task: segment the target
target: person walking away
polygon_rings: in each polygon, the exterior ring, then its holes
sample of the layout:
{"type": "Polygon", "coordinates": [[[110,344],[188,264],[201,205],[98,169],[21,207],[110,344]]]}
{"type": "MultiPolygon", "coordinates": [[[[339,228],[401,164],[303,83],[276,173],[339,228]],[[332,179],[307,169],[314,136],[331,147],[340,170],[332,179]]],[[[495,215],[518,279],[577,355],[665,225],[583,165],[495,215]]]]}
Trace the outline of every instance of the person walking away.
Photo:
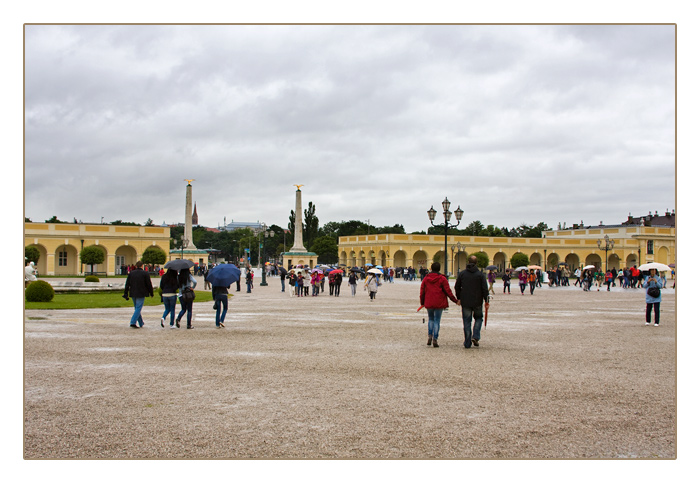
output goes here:
{"type": "Polygon", "coordinates": [[[208,265],[202,268],[202,272],[204,279],[204,288],[205,290],[210,289],[212,288],[211,283],[207,280],[207,276],[209,272],[209,270],[208,265]]]}
{"type": "Polygon", "coordinates": [[[528,276],[526,271],[524,270],[520,270],[518,275],[519,281],[519,286],[521,291],[521,295],[524,295],[524,292],[527,285],[528,276]]]}
{"type": "Polygon", "coordinates": [[[440,322],[443,311],[449,304],[447,300],[448,296],[455,304],[459,304],[458,299],[453,294],[446,276],[440,273],[441,264],[436,262],[431,265],[431,271],[423,277],[420,289],[420,304],[425,307],[428,313],[429,322],[428,327],[428,345],[432,344],[435,348],[439,347],[438,340],[440,326],[440,322]]]}
{"type": "Polygon", "coordinates": [[[126,280],[123,297],[127,300],[131,297],[134,305],[134,312],[131,318],[130,325],[133,328],[139,328],[144,326],[144,322],[141,313],[142,308],[145,302],[145,296],[153,297],[154,293],[150,276],[147,272],[142,269],[143,263],[140,259],[136,264],[136,268],[129,273],[126,280]]]}
{"type": "Polygon", "coordinates": [[[504,284],[503,291],[504,295],[506,293],[506,289],[508,290],[508,294],[510,294],[510,282],[511,278],[510,274],[507,270],[502,277],[503,283],[504,284]]]}
{"type": "Polygon", "coordinates": [[[334,296],[335,292],[335,274],[328,274],[329,292],[329,296],[334,296]]]}
{"type": "Polygon", "coordinates": [[[165,318],[170,314],[170,328],[176,328],[174,320],[175,320],[175,316],[177,301],[177,292],[179,287],[177,270],[172,269],[168,269],[166,273],[161,278],[159,286],[161,290],[161,297],[165,310],[161,318],[161,327],[164,327],[165,318]]]}
{"type": "Polygon", "coordinates": [[[190,287],[193,291],[197,284],[196,280],[190,273],[189,269],[181,269],[178,276],[178,282],[180,287],[179,292],[181,306],[181,310],[176,319],[176,326],[180,328],[180,321],[185,313],[187,314],[187,329],[192,329],[192,318],[193,300],[186,301],[183,295],[186,289],[190,287]]]}
{"type": "Polygon", "coordinates": [[[493,293],[495,296],[495,292],[493,288],[493,285],[496,279],[496,275],[493,270],[489,270],[488,276],[487,280],[488,280],[489,293],[493,293]]]}
{"type": "Polygon", "coordinates": [[[224,323],[228,308],[228,290],[230,286],[212,286],[212,294],[214,301],[214,308],[216,311],[215,322],[217,328],[225,328],[224,323]]]}
{"type": "Polygon", "coordinates": [[[580,269],[581,268],[577,268],[575,272],[574,271],[574,275],[576,279],[574,286],[582,286],[582,273],[580,269]]]}
{"type": "Polygon", "coordinates": [[[610,291],[610,287],[613,280],[614,280],[612,272],[609,269],[605,274],[605,283],[607,286],[607,291],[610,291]]]}
{"type": "Polygon", "coordinates": [[[279,271],[281,283],[281,292],[285,292],[286,279],[287,279],[285,270],[281,268],[279,268],[279,271]]]}
{"type": "Polygon", "coordinates": [[[357,277],[355,273],[356,272],[351,272],[348,279],[348,285],[349,285],[351,289],[351,294],[353,298],[356,294],[357,282],[357,277]]]}
{"type": "Polygon", "coordinates": [[[369,291],[370,300],[373,301],[375,300],[378,289],[378,282],[374,273],[369,273],[365,282],[365,290],[369,291]]]}
{"type": "Polygon", "coordinates": [[[340,290],[342,285],[343,274],[342,273],[338,273],[334,276],[336,276],[336,286],[335,291],[336,289],[336,296],[337,298],[340,294],[340,290]]]}
{"type": "Polygon", "coordinates": [[[455,295],[462,310],[463,327],[465,340],[463,344],[465,348],[469,348],[473,345],[479,347],[481,326],[483,322],[483,314],[482,303],[485,303],[484,307],[488,310],[489,306],[488,300],[489,300],[488,288],[486,278],[483,273],[477,269],[477,257],[473,255],[469,257],[467,267],[459,273],[455,286],[455,295]],[[472,319],[474,319],[474,324],[472,330],[472,319]]]}
{"type": "Polygon", "coordinates": [[[246,293],[251,293],[252,289],[253,281],[253,276],[251,268],[247,268],[246,271],[246,281],[247,289],[246,293]]]}
{"type": "Polygon", "coordinates": [[[542,287],[541,281],[543,280],[543,276],[541,271],[538,268],[535,274],[536,276],[536,286],[541,287],[542,287]]]}
{"type": "Polygon", "coordinates": [[[650,269],[650,274],[645,279],[642,286],[647,289],[645,297],[646,299],[646,321],[645,325],[650,325],[651,321],[651,315],[652,307],[654,310],[654,326],[658,327],[660,323],[660,314],[661,292],[663,285],[656,269],[650,269]]]}
{"type": "Polygon", "coordinates": [[[530,269],[530,273],[528,275],[528,280],[530,287],[530,291],[531,295],[533,295],[538,279],[537,275],[534,270],[535,269],[530,269]]]}

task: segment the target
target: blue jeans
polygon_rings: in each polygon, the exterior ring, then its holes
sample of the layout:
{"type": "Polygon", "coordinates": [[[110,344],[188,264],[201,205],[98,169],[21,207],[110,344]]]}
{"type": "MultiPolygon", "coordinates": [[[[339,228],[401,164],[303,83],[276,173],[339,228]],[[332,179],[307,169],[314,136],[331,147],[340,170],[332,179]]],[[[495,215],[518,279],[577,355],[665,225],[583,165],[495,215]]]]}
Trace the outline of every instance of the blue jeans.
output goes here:
{"type": "Polygon", "coordinates": [[[216,318],[216,326],[219,327],[220,323],[224,322],[228,307],[228,298],[227,294],[215,294],[216,318]],[[223,310],[221,309],[223,305],[223,310]]]}
{"type": "Polygon", "coordinates": [[[472,344],[472,339],[480,340],[480,332],[483,321],[483,313],[481,305],[477,307],[468,307],[462,306],[462,312],[464,336],[465,336],[464,347],[469,348],[472,344]],[[473,333],[472,330],[472,318],[474,319],[473,333]]]}
{"type": "Polygon", "coordinates": [[[174,295],[169,297],[163,297],[163,301],[165,309],[164,314],[163,312],[162,318],[165,319],[169,313],[170,315],[170,326],[174,326],[174,321],[177,301],[177,297],[178,296],[174,295]]]}
{"type": "Polygon", "coordinates": [[[180,321],[184,314],[187,313],[187,327],[191,326],[192,317],[193,303],[192,301],[186,303],[181,296],[180,300],[181,306],[181,310],[177,317],[177,320],[180,321]]]}
{"type": "Polygon", "coordinates": [[[252,283],[253,282],[247,282],[247,293],[251,293],[252,283]]]}
{"type": "Polygon", "coordinates": [[[138,325],[142,327],[144,324],[141,314],[142,308],[145,302],[145,297],[139,298],[132,298],[134,306],[134,313],[131,318],[130,325],[134,326],[138,325]]]}
{"type": "Polygon", "coordinates": [[[285,292],[285,279],[283,276],[281,279],[281,284],[282,290],[280,291],[285,292]]]}
{"type": "Polygon", "coordinates": [[[440,326],[440,322],[443,311],[443,309],[427,309],[429,320],[428,328],[429,336],[434,339],[438,339],[439,332],[440,326]]]}

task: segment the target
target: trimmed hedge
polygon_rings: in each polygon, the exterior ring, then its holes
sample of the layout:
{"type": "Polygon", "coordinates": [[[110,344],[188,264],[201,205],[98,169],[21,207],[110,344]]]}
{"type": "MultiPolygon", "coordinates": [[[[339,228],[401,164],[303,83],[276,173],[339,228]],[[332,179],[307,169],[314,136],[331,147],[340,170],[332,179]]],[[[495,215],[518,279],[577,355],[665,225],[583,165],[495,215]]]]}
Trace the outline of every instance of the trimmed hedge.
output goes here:
{"type": "Polygon", "coordinates": [[[84,281],[87,282],[100,282],[100,280],[97,276],[91,275],[87,275],[84,281]]]}
{"type": "Polygon", "coordinates": [[[50,302],[54,297],[55,293],[53,287],[48,283],[40,279],[29,284],[25,291],[25,297],[28,302],[50,302]]]}

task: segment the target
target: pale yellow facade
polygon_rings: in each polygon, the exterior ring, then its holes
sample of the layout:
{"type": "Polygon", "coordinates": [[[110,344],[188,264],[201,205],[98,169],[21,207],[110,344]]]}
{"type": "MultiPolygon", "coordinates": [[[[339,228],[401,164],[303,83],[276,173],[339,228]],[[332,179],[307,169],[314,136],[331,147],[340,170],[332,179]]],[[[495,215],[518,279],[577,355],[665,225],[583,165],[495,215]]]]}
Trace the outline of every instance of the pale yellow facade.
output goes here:
{"type": "Polygon", "coordinates": [[[34,246],[40,251],[40,258],[36,267],[40,275],[80,275],[90,270],[90,266],[81,266],[79,254],[83,247],[98,246],[105,254],[105,263],[94,266],[94,271],[114,275],[121,265],[133,265],[140,259],[145,249],[156,245],[168,255],[170,251],[170,228],[157,226],[130,226],[95,224],[41,223],[25,222],[24,227],[24,247],[34,246]]]}
{"type": "MultiPolygon", "coordinates": [[[[528,256],[531,264],[549,267],[556,266],[561,262],[567,262],[572,269],[587,265],[605,266],[605,251],[598,248],[597,241],[606,235],[615,242],[614,248],[607,252],[608,268],[618,269],[653,261],[669,264],[676,261],[676,238],[675,227],[616,226],[608,227],[546,231],[543,238],[480,237],[476,236],[447,236],[448,271],[453,274],[465,268],[468,255],[475,252],[484,252],[489,258],[490,264],[497,265],[501,271],[510,267],[510,258],[518,252],[528,256]],[[461,252],[456,246],[458,242],[464,247],[461,252]]],[[[429,268],[437,253],[440,261],[444,260],[444,235],[383,234],[339,237],[339,264],[349,266],[364,266],[367,262],[376,265],[399,267],[429,268]]]]}

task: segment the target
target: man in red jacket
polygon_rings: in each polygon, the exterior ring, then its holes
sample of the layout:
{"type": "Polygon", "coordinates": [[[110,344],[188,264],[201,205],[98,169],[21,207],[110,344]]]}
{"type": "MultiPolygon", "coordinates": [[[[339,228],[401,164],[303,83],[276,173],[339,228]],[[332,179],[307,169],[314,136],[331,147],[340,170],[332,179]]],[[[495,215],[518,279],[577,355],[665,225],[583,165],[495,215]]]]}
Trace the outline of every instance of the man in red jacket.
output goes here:
{"type": "Polygon", "coordinates": [[[459,302],[452,292],[447,279],[444,275],[439,273],[441,266],[439,262],[436,262],[431,265],[431,272],[422,279],[420,290],[420,302],[427,310],[429,318],[428,331],[428,345],[432,344],[435,348],[439,347],[438,340],[441,316],[444,309],[448,307],[447,296],[455,303],[459,305],[459,302]]]}

